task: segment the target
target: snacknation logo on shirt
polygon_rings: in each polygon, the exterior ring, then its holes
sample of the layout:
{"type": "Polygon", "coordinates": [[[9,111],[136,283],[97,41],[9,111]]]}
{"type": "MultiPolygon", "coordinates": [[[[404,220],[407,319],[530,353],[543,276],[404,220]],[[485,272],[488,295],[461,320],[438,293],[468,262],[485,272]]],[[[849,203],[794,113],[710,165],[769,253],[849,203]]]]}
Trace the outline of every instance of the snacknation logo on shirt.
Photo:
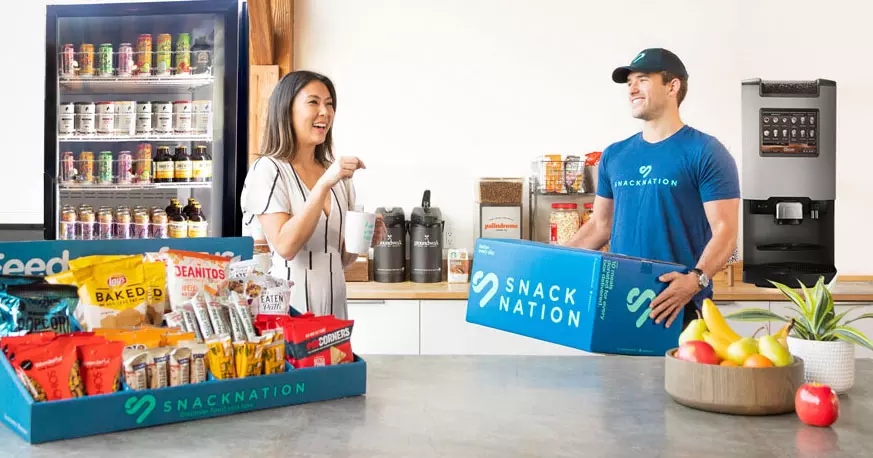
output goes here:
{"type": "Polygon", "coordinates": [[[639,167],[640,179],[632,179],[616,180],[614,183],[614,187],[636,187],[654,185],[658,185],[672,187],[678,187],[678,180],[660,177],[649,177],[653,170],[651,164],[639,167]]]}

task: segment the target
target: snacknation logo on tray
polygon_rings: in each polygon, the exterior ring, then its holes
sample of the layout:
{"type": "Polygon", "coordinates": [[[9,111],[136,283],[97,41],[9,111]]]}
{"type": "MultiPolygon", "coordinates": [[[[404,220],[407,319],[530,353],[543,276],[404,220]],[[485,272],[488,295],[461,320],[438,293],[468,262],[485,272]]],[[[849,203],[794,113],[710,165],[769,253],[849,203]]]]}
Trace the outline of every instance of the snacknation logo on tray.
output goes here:
{"type": "Polygon", "coordinates": [[[567,326],[578,328],[581,320],[581,310],[576,309],[576,288],[563,287],[559,285],[533,281],[523,278],[507,277],[503,281],[493,272],[476,271],[473,275],[471,281],[473,291],[482,295],[479,300],[480,309],[493,304],[496,299],[498,311],[522,317],[544,321],[548,320],[556,324],[566,323],[567,326]]]}

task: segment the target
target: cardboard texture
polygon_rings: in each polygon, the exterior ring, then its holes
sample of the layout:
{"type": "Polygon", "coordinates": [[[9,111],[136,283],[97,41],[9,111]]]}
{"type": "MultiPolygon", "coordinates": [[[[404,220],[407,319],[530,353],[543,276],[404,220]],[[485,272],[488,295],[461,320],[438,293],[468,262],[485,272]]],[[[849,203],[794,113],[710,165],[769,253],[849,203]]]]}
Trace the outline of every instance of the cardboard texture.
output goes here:
{"type": "Polygon", "coordinates": [[[466,318],[469,322],[595,353],[661,356],[669,349],[675,347],[682,327],[683,311],[670,328],[655,323],[649,316],[649,303],[668,285],[658,280],[659,275],[674,271],[687,272],[688,268],[680,265],[629,257],[608,253],[562,247],[527,241],[491,239],[478,239],[475,246],[466,318]]]}

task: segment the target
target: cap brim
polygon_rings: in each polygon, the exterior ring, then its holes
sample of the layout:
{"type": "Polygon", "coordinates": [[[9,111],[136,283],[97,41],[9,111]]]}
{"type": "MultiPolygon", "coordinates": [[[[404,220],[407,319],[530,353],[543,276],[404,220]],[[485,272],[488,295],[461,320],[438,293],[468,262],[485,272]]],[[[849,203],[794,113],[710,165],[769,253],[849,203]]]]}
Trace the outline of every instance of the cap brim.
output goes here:
{"type": "Polygon", "coordinates": [[[661,69],[644,67],[640,66],[623,66],[615,69],[612,75],[612,78],[615,83],[626,83],[630,73],[634,72],[651,73],[661,71],[661,69]]]}

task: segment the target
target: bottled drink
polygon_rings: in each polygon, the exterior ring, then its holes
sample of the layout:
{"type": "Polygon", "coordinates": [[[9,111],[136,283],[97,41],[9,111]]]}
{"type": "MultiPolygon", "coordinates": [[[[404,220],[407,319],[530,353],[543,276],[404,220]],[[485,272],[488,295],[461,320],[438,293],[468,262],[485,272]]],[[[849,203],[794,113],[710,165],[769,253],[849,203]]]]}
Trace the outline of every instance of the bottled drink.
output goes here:
{"type": "Polygon", "coordinates": [[[182,213],[182,206],[176,201],[172,214],[168,214],[169,221],[168,226],[169,238],[186,238],[188,235],[188,231],[187,218],[182,213]]]}
{"type": "Polygon", "coordinates": [[[174,161],[174,177],[173,181],[183,183],[192,181],[192,162],[186,146],[180,145],[175,148],[174,161]]]}
{"type": "Polygon", "coordinates": [[[188,217],[188,237],[192,238],[199,237],[207,237],[207,221],[201,210],[201,207],[199,203],[194,203],[194,207],[188,217]]]}
{"type": "Polygon", "coordinates": [[[170,200],[170,204],[166,207],[164,211],[168,217],[172,215],[175,211],[176,206],[181,204],[179,202],[176,198],[171,198],[170,200]]]}
{"type": "Polygon", "coordinates": [[[197,204],[197,200],[192,197],[189,197],[187,201],[187,205],[183,208],[183,215],[187,217],[191,217],[189,216],[194,212],[195,208],[195,204],[197,204]]]}
{"type": "Polygon", "coordinates": [[[212,182],[212,158],[208,155],[206,146],[199,145],[195,147],[194,153],[191,157],[192,165],[192,182],[212,182]]]}
{"type": "Polygon", "coordinates": [[[159,146],[154,161],[155,166],[154,181],[156,183],[170,183],[174,181],[175,166],[173,158],[170,154],[168,146],[159,146]]]}
{"type": "Polygon", "coordinates": [[[191,50],[192,58],[191,67],[192,65],[192,74],[197,75],[208,75],[212,66],[212,52],[205,36],[200,36],[195,39],[194,45],[191,50]]]}

